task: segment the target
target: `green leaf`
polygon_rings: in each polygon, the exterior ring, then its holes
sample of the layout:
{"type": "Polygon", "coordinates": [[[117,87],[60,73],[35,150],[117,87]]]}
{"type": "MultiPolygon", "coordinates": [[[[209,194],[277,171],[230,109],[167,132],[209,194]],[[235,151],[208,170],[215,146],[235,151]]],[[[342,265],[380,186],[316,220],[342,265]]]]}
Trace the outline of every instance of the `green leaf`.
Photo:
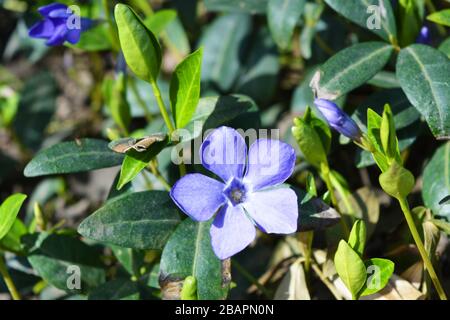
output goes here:
{"type": "Polygon", "coordinates": [[[370,79],[367,83],[380,88],[384,88],[388,89],[399,88],[400,86],[399,82],[398,81],[394,72],[384,71],[380,71],[371,79],[370,79]]]}
{"type": "Polygon", "coordinates": [[[14,119],[13,124],[14,129],[18,137],[26,147],[35,151],[39,149],[43,142],[46,130],[56,110],[56,100],[58,92],[55,80],[51,74],[47,72],[42,72],[28,79],[25,83],[24,87],[21,92],[17,113],[14,119]]]}
{"type": "Polygon", "coordinates": [[[430,219],[431,222],[437,227],[441,230],[448,235],[450,235],[450,223],[443,220],[437,219],[430,219]]]}
{"type": "Polygon", "coordinates": [[[170,85],[170,95],[172,111],[176,125],[176,128],[182,128],[188,124],[195,112],[200,96],[200,80],[203,49],[201,48],[196,51],[184,59],[176,68],[173,74],[170,85]]]}
{"type": "Polygon", "coordinates": [[[450,219],[450,204],[446,203],[441,203],[441,201],[450,195],[450,142],[447,142],[438,149],[436,151],[429,162],[426,166],[423,172],[423,179],[422,196],[425,206],[429,208],[433,211],[434,216],[441,216],[450,219]]]}
{"type": "Polygon", "coordinates": [[[115,17],[118,29],[121,46],[124,55],[128,65],[133,72],[140,78],[148,82],[156,82],[160,70],[161,62],[161,50],[157,39],[135,12],[129,6],[122,4],[117,4],[115,8],[115,17]]]}
{"type": "Polygon", "coordinates": [[[251,16],[243,14],[229,14],[218,18],[207,28],[200,41],[200,45],[204,47],[201,77],[202,81],[210,82],[217,86],[224,91],[228,91],[232,86],[242,67],[242,56],[246,41],[246,37],[250,34],[251,28],[251,16]]]}
{"type": "Polygon", "coordinates": [[[365,296],[373,294],[383,289],[387,284],[394,271],[395,265],[392,261],[385,259],[377,258],[373,258],[365,261],[368,276],[363,288],[361,289],[360,296],[365,296]]]}
{"type": "Polygon", "coordinates": [[[395,125],[392,112],[390,106],[386,103],[382,116],[382,120],[380,128],[380,137],[383,149],[386,155],[389,159],[393,159],[398,160],[399,163],[401,160],[398,145],[398,141],[396,136],[395,125]]]}
{"type": "Polygon", "coordinates": [[[390,166],[388,170],[382,173],[379,177],[379,181],[380,185],[386,193],[390,195],[395,198],[400,199],[405,198],[412,190],[414,186],[415,181],[414,177],[411,172],[400,165],[396,162],[393,162],[390,166]]]}
{"type": "Polygon", "coordinates": [[[192,275],[197,281],[197,295],[199,300],[209,299],[208,300],[224,299],[227,294],[228,288],[222,286],[222,262],[217,258],[212,250],[210,235],[210,228],[211,222],[195,222],[190,219],[185,219],[177,228],[170,238],[163,250],[160,267],[160,281],[163,292],[167,284],[173,281],[180,281],[192,275]]]}
{"type": "Polygon", "coordinates": [[[12,227],[23,203],[27,197],[26,195],[18,193],[10,196],[4,200],[0,208],[0,240],[5,237],[12,227]]]}
{"type": "Polygon", "coordinates": [[[47,234],[35,234],[27,237],[29,237],[28,241],[35,241],[34,248],[28,257],[28,259],[34,270],[47,282],[59,289],[69,292],[86,292],[96,287],[105,281],[105,272],[101,265],[100,256],[100,252],[77,239],[65,235],[47,234]],[[76,276],[75,272],[70,269],[74,267],[79,269],[80,282],[81,286],[80,290],[69,288],[68,284],[76,284],[71,281],[71,276],[76,276]]]}
{"type": "MultiPolygon", "coordinates": [[[[413,144],[420,132],[421,121],[419,112],[413,107],[401,89],[389,89],[379,91],[368,97],[355,111],[352,117],[361,129],[367,133],[367,112],[369,108],[373,109],[373,116],[380,120],[382,119],[377,114],[382,114],[385,104],[389,104],[392,110],[400,152],[404,150],[413,144]]],[[[358,169],[359,168],[371,165],[375,163],[370,152],[366,151],[360,150],[357,155],[356,161],[358,169]]],[[[373,129],[370,134],[379,136],[380,122],[378,127],[373,129]]],[[[373,144],[375,142],[371,140],[373,144]]],[[[381,140],[380,145],[381,148],[381,140]]]]}
{"type": "Polygon", "coordinates": [[[419,5],[419,1],[415,0],[400,0],[398,7],[398,19],[400,22],[399,31],[399,42],[401,46],[406,46],[412,43],[414,43],[416,38],[419,33],[423,23],[423,15],[419,12],[424,9],[420,7],[424,5],[424,4],[419,5]]]}
{"type": "Polygon", "coordinates": [[[450,59],[450,38],[445,39],[440,45],[438,49],[442,52],[445,53],[450,59]]]}
{"type": "Polygon", "coordinates": [[[429,46],[419,44],[415,44],[401,50],[397,63],[397,76],[403,90],[412,104],[423,116],[426,120],[432,132],[437,139],[445,139],[450,137],[450,60],[441,52],[429,46]]]}
{"type": "Polygon", "coordinates": [[[366,228],[365,224],[363,220],[357,220],[353,225],[352,229],[350,233],[348,241],[348,245],[357,253],[362,257],[364,253],[365,244],[366,240],[366,228]]]}
{"type": "Polygon", "coordinates": [[[150,161],[160,153],[167,144],[168,140],[167,138],[163,141],[158,141],[152,144],[146,151],[140,152],[133,149],[128,151],[123,161],[120,173],[120,177],[117,186],[118,191],[125,185],[132,180],[148,165],[150,161]]]}
{"type": "Polygon", "coordinates": [[[206,8],[210,11],[218,11],[235,12],[258,13],[265,13],[267,6],[268,0],[206,0],[204,1],[206,8]]]}
{"type": "Polygon", "coordinates": [[[445,9],[447,10],[443,10],[436,12],[433,13],[428,16],[427,15],[427,20],[449,27],[450,27],[450,9],[445,9]]]}
{"type": "Polygon", "coordinates": [[[130,107],[127,101],[126,96],[126,92],[127,86],[125,73],[120,72],[116,73],[116,77],[115,79],[107,77],[104,81],[102,87],[106,105],[108,106],[109,110],[114,121],[124,132],[128,132],[128,127],[131,121],[131,114],[130,107]]]}
{"type": "Polygon", "coordinates": [[[144,261],[145,251],[132,249],[128,248],[119,247],[119,246],[110,245],[112,251],[113,251],[114,255],[128,273],[133,276],[135,275],[139,275],[139,268],[143,265],[144,261]]]}
{"type": "Polygon", "coordinates": [[[373,32],[383,39],[388,41],[392,38],[395,38],[397,34],[394,14],[393,9],[389,0],[344,0],[346,1],[338,0],[324,0],[329,6],[342,15],[360,26],[373,32]],[[380,25],[373,24],[376,19],[376,15],[374,11],[369,11],[370,5],[371,7],[380,11],[376,11],[381,14],[380,25]],[[386,14],[385,17],[382,12],[384,8],[386,14]],[[380,4],[382,4],[383,8],[380,8],[380,4]],[[369,25],[374,27],[369,29],[369,25]]]}
{"type": "Polygon", "coordinates": [[[111,281],[104,283],[96,288],[90,292],[88,296],[88,300],[139,300],[140,297],[138,284],[135,282],[128,279],[116,279],[111,281]]]}
{"type": "Polygon", "coordinates": [[[121,164],[123,159],[123,155],[110,151],[106,141],[94,139],[81,139],[76,141],[59,143],[38,153],[28,164],[25,168],[24,173],[25,177],[31,177],[54,174],[61,174],[81,172],[116,166],[121,164]]]}
{"type": "Polygon", "coordinates": [[[363,287],[366,281],[367,276],[366,273],[366,268],[363,262],[357,253],[342,239],[340,242],[334,258],[334,263],[338,274],[341,279],[349,290],[354,300],[358,298],[358,294],[363,287]]]}
{"type": "Polygon", "coordinates": [[[88,238],[101,242],[128,248],[139,249],[161,249],[164,245],[172,232],[179,223],[180,219],[177,208],[166,191],[145,191],[118,196],[112,199],[82,222],[77,229],[79,233],[88,238]]]}
{"type": "Polygon", "coordinates": [[[182,57],[188,55],[191,51],[188,37],[181,21],[177,16],[166,26],[166,35],[163,39],[165,42],[166,46],[175,51],[178,55],[182,57]]]}
{"type": "Polygon", "coordinates": [[[192,276],[189,276],[184,279],[183,286],[181,293],[181,300],[197,300],[197,283],[196,278],[192,276]]]}
{"type": "Polygon", "coordinates": [[[164,9],[156,12],[152,15],[148,16],[144,21],[145,26],[156,36],[160,35],[171,22],[177,17],[177,13],[175,10],[169,9],[164,9]]]}
{"type": "Polygon", "coordinates": [[[305,7],[305,0],[269,0],[267,10],[268,24],[273,37],[278,46],[283,50],[288,49],[293,35],[294,29],[305,7]]]}
{"type": "Polygon", "coordinates": [[[380,42],[367,42],[354,45],[339,52],[332,57],[321,66],[314,76],[311,82],[311,87],[316,93],[318,98],[322,98],[330,100],[334,100],[367,82],[385,66],[389,59],[393,50],[393,46],[380,42]]]}
{"type": "Polygon", "coordinates": [[[9,231],[0,241],[0,250],[9,251],[20,254],[23,253],[23,247],[21,241],[22,236],[26,235],[28,232],[27,228],[19,218],[16,218],[12,226],[9,231]]]}
{"type": "Polygon", "coordinates": [[[230,121],[238,119],[240,115],[247,123],[252,120],[255,114],[258,116],[258,108],[251,98],[241,95],[232,95],[228,96],[212,97],[201,98],[197,107],[196,111],[189,124],[184,128],[190,133],[189,136],[180,137],[182,141],[188,141],[200,136],[205,131],[225,124],[229,124],[230,121]]]}

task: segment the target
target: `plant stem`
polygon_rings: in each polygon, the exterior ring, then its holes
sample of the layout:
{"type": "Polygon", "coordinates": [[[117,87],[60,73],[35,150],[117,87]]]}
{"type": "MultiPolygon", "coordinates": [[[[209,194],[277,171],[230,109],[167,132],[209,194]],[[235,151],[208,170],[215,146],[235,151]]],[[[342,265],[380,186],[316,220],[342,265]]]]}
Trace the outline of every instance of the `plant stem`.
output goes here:
{"type": "Polygon", "coordinates": [[[136,85],[136,81],[134,78],[130,77],[129,78],[129,86],[138,103],[139,107],[140,106],[144,113],[147,121],[150,122],[152,119],[152,115],[145,102],[141,96],[136,85]]]}
{"type": "Polygon", "coordinates": [[[316,263],[312,263],[312,268],[319,277],[321,281],[325,284],[330,291],[337,300],[342,300],[342,297],[336,288],[322,272],[320,269],[320,268],[316,263]]]}
{"type": "Polygon", "coordinates": [[[271,299],[271,294],[263,285],[259,283],[257,279],[252,275],[240,264],[235,260],[233,260],[232,265],[236,268],[239,273],[251,283],[255,285],[264,295],[267,299],[271,299]]]}
{"type": "Polygon", "coordinates": [[[149,168],[152,173],[161,183],[167,191],[169,191],[171,190],[171,186],[170,185],[161,174],[157,167],[154,160],[152,160],[149,164],[149,168]]]}
{"type": "Polygon", "coordinates": [[[405,217],[412,236],[415,242],[424,263],[425,267],[429,274],[432,280],[436,290],[441,300],[448,300],[433,266],[429,258],[415,224],[414,220],[411,214],[408,202],[407,202],[406,198],[399,198],[398,200],[405,217]]]}
{"type": "Polygon", "coordinates": [[[0,274],[1,274],[8,289],[11,295],[14,300],[21,300],[21,297],[17,289],[14,284],[12,279],[7,269],[4,257],[0,255],[0,274]]]}
{"type": "Polygon", "coordinates": [[[348,238],[350,231],[345,220],[344,219],[344,215],[339,211],[338,206],[337,200],[331,180],[330,175],[330,171],[328,167],[324,168],[326,169],[321,169],[322,176],[325,183],[330,194],[331,200],[333,205],[336,210],[340,215],[341,216],[340,221],[344,234],[345,238],[348,238]]]}
{"type": "Polygon", "coordinates": [[[170,118],[168,113],[164,102],[162,98],[161,92],[156,82],[156,81],[151,80],[150,83],[152,87],[153,91],[155,97],[162,116],[164,120],[169,131],[169,135],[171,135],[175,129],[170,118]]]}

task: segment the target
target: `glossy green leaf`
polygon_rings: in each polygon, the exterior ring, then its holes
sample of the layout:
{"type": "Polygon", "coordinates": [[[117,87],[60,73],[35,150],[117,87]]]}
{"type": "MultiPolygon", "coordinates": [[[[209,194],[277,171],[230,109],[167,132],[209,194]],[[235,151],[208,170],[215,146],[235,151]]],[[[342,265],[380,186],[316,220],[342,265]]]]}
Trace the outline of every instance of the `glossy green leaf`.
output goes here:
{"type": "Polygon", "coordinates": [[[230,89],[237,77],[242,66],[242,53],[246,43],[245,41],[251,30],[251,16],[243,14],[231,14],[218,17],[206,30],[199,44],[204,47],[201,77],[202,81],[206,82],[210,82],[219,87],[221,90],[226,91],[230,89]]]}
{"type": "Polygon", "coordinates": [[[174,10],[168,9],[164,9],[156,12],[152,15],[148,16],[144,21],[144,23],[149,30],[156,36],[160,35],[171,22],[177,17],[177,12],[174,10]]]}
{"type": "Polygon", "coordinates": [[[23,247],[21,241],[22,236],[26,235],[28,232],[27,228],[19,218],[16,218],[13,223],[9,231],[0,241],[0,250],[9,251],[16,253],[23,253],[23,247]]]}
{"type": "Polygon", "coordinates": [[[149,163],[154,157],[156,157],[167,144],[168,141],[167,138],[163,141],[159,141],[152,144],[146,151],[140,152],[133,149],[128,151],[123,161],[120,173],[120,177],[117,186],[118,191],[125,185],[136,177],[149,163]]]}
{"type": "Polygon", "coordinates": [[[211,11],[222,11],[235,12],[258,13],[263,13],[266,11],[268,0],[205,0],[204,2],[207,9],[211,11]]]}
{"type": "Polygon", "coordinates": [[[139,300],[140,297],[138,284],[135,282],[128,279],[116,279],[111,281],[104,283],[96,288],[90,292],[88,296],[88,300],[139,300]]]}
{"type": "Polygon", "coordinates": [[[172,232],[179,223],[180,219],[177,208],[166,191],[147,191],[128,194],[114,198],[109,201],[103,206],[83,221],[78,228],[78,232],[86,237],[97,241],[128,248],[141,249],[161,249],[164,245],[172,232]]]}
{"type": "Polygon", "coordinates": [[[109,149],[106,141],[94,139],[81,139],[76,141],[59,143],[51,147],[40,152],[29,162],[24,171],[25,177],[31,177],[54,174],[60,174],[73,173],[93,170],[120,165],[123,159],[123,155],[114,152],[109,149]]]}
{"type": "Polygon", "coordinates": [[[373,258],[366,261],[365,260],[365,264],[367,269],[367,280],[359,295],[362,296],[366,296],[378,292],[384,288],[387,284],[394,271],[395,266],[393,262],[389,260],[385,259],[377,258],[373,258]]]}
{"type": "Polygon", "coordinates": [[[199,300],[210,299],[224,299],[227,294],[228,288],[222,286],[222,262],[217,258],[212,250],[210,235],[210,228],[211,222],[195,222],[190,219],[185,219],[177,228],[170,238],[162,253],[160,269],[160,282],[163,288],[165,283],[169,282],[182,280],[189,276],[194,276],[197,281],[197,295],[199,300]]]}
{"type": "Polygon", "coordinates": [[[122,4],[118,4],[115,8],[115,17],[118,29],[121,47],[127,63],[131,70],[140,78],[148,82],[155,82],[158,76],[161,64],[161,50],[158,41],[150,30],[146,27],[144,23],[132,9],[126,5],[122,4]]]}
{"type": "Polygon", "coordinates": [[[366,281],[367,276],[366,273],[366,268],[364,263],[356,252],[342,239],[340,242],[334,258],[334,262],[336,270],[339,276],[349,290],[354,300],[358,298],[358,294],[363,287],[366,281]]]}
{"type": "Polygon", "coordinates": [[[440,45],[438,49],[445,54],[450,58],[450,38],[445,39],[440,45]]]}
{"type": "Polygon", "coordinates": [[[414,107],[423,115],[435,137],[439,139],[450,138],[450,60],[443,53],[431,47],[419,44],[415,44],[401,50],[397,63],[397,76],[403,90],[414,107]]]}
{"type": "Polygon", "coordinates": [[[357,253],[362,257],[364,253],[364,251],[366,240],[366,228],[365,224],[363,220],[357,220],[353,225],[353,226],[350,233],[348,241],[348,245],[357,253]]]}
{"type": "Polygon", "coordinates": [[[395,38],[397,34],[394,14],[393,9],[389,0],[324,0],[328,5],[343,16],[357,24],[363,28],[373,32],[385,40],[389,41],[391,38],[395,38]],[[376,19],[380,17],[380,20],[376,19]]]}
{"type": "Polygon", "coordinates": [[[267,10],[268,23],[272,36],[279,47],[283,50],[288,49],[293,35],[294,29],[304,9],[306,1],[304,0],[269,0],[267,10]]]}
{"type": "Polygon", "coordinates": [[[0,207],[0,240],[9,232],[13,225],[23,203],[27,197],[26,195],[18,193],[10,196],[4,200],[0,207]]]}
{"type": "Polygon", "coordinates": [[[65,235],[47,234],[31,235],[28,241],[35,240],[34,248],[28,257],[29,262],[39,275],[47,282],[59,289],[69,292],[85,292],[96,287],[105,281],[105,272],[101,265],[100,256],[100,252],[77,239],[65,235]],[[80,290],[76,289],[76,281],[70,276],[75,277],[80,276],[80,290]],[[79,267],[79,274],[76,273],[79,267]]]}
{"type": "Polygon", "coordinates": [[[188,124],[196,110],[200,96],[200,79],[203,49],[201,48],[196,51],[184,59],[176,68],[172,76],[170,87],[170,94],[172,113],[174,117],[176,125],[176,128],[182,128],[187,124],[188,124]]]}
{"type": "Polygon", "coordinates": [[[367,42],[354,45],[339,52],[323,64],[314,76],[311,82],[311,87],[316,93],[318,97],[330,100],[334,100],[339,97],[362,85],[375,76],[385,65],[388,61],[393,50],[393,46],[380,42],[367,42]]]}
{"type": "Polygon", "coordinates": [[[446,218],[450,218],[450,204],[440,202],[450,195],[450,144],[448,141],[436,151],[429,162],[426,166],[423,172],[423,179],[422,196],[425,206],[431,209],[435,216],[441,216],[446,218]]]}
{"type": "Polygon", "coordinates": [[[450,27],[450,9],[445,9],[447,10],[443,10],[436,12],[433,13],[428,16],[427,15],[427,20],[446,26],[450,27]]]}

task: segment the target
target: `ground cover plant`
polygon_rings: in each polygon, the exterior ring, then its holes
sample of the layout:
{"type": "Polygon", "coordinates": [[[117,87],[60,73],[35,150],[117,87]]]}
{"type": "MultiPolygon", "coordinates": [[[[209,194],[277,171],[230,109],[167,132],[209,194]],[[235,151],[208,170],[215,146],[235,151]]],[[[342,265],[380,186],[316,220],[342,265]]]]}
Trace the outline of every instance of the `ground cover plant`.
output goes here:
{"type": "Polygon", "coordinates": [[[446,299],[450,288],[450,123],[450,2],[443,0],[208,0],[48,1],[0,0],[0,196],[0,299],[34,299],[143,300],[154,299],[215,300],[225,299],[336,300],[393,300],[446,299]]]}

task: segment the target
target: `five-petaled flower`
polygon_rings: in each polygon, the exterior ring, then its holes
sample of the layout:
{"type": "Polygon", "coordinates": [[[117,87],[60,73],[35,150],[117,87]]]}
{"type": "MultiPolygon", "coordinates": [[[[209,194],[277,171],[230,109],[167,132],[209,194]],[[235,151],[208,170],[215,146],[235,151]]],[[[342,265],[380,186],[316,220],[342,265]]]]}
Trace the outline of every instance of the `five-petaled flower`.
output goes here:
{"type": "Polygon", "coordinates": [[[39,8],[38,12],[45,18],[33,25],[29,30],[29,34],[31,37],[38,38],[47,39],[46,45],[53,46],[61,45],[66,41],[72,44],[76,44],[80,39],[81,33],[92,26],[93,22],[92,20],[75,15],[69,7],[60,3],[53,3],[39,8]]]}
{"type": "Polygon", "coordinates": [[[331,127],[343,135],[351,139],[356,141],[360,141],[362,134],[358,126],[353,119],[349,116],[341,109],[334,103],[328,100],[324,99],[315,99],[314,103],[318,109],[325,118],[331,127]]]}
{"type": "Polygon", "coordinates": [[[210,229],[211,242],[213,250],[220,259],[225,259],[239,252],[249,245],[254,239],[256,234],[255,225],[265,233],[290,234],[296,232],[297,228],[298,212],[297,196],[293,190],[283,184],[293,172],[296,157],[294,149],[290,145],[278,140],[266,139],[258,139],[250,146],[247,158],[247,148],[244,138],[235,130],[228,127],[218,127],[204,141],[200,149],[200,156],[204,167],[218,176],[222,182],[204,175],[195,173],[184,176],[173,186],[170,195],[179,208],[195,221],[208,221],[217,212],[210,229]]]}

